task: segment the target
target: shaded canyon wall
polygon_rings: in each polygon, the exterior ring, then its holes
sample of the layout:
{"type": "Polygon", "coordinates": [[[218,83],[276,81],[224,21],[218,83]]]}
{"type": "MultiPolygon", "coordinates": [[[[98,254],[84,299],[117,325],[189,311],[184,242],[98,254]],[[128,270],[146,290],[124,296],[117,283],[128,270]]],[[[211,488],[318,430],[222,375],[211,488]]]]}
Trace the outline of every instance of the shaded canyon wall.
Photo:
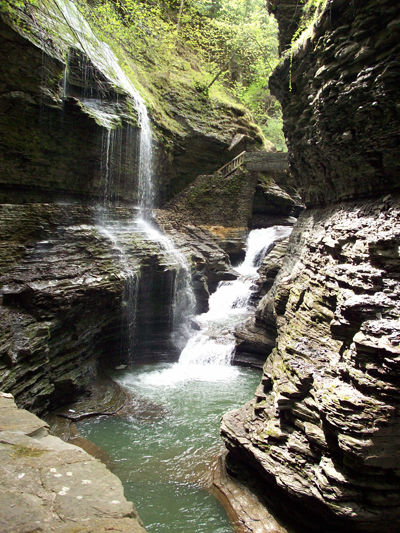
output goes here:
{"type": "MultiPolygon", "coordinates": [[[[311,34],[292,55],[283,59],[271,81],[271,87],[282,103],[293,176],[307,206],[292,234],[285,262],[272,289],[262,300],[257,312],[260,326],[267,335],[268,329],[277,331],[276,347],[265,363],[262,381],[253,400],[243,408],[224,416],[222,434],[228,448],[228,467],[238,475],[258,478],[257,489],[267,501],[293,519],[299,530],[398,532],[400,492],[399,356],[400,336],[399,282],[400,265],[399,178],[400,8],[397,2],[388,0],[370,2],[330,0],[311,34]]],[[[297,2],[270,1],[268,6],[275,12],[281,27],[281,50],[289,45],[296,28],[286,23],[297,2]]]]}
{"type": "MultiPolygon", "coordinates": [[[[171,336],[174,327],[172,313],[177,267],[163,246],[147,238],[131,224],[137,213],[139,182],[138,169],[141,129],[135,89],[110,48],[98,39],[68,0],[60,0],[23,8],[18,23],[4,10],[0,24],[0,44],[2,51],[0,70],[0,278],[1,296],[0,388],[14,394],[18,404],[40,413],[55,405],[68,401],[89,384],[97,372],[99,358],[105,364],[178,356],[171,336]]],[[[198,167],[213,171],[233,156],[227,149],[238,131],[257,143],[258,131],[239,110],[229,105],[200,102],[204,113],[197,118],[175,92],[170,98],[170,124],[180,124],[168,130],[156,112],[157,120],[153,120],[154,186],[159,203],[195,178],[198,167]]],[[[228,256],[212,241],[205,256],[198,249],[185,251],[187,256],[196,255],[196,262],[215,264],[208,269],[216,272],[214,284],[228,267],[228,256]]],[[[193,98],[201,97],[193,88],[193,98]]]]}

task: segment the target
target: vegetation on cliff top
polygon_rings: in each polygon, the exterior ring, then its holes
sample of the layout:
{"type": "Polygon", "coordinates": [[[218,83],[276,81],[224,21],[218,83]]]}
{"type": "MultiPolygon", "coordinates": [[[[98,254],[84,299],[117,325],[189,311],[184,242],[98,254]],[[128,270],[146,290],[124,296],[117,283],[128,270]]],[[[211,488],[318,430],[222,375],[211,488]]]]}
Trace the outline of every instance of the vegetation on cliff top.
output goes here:
{"type": "Polygon", "coordinates": [[[297,29],[292,38],[291,43],[291,51],[296,50],[304,43],[304,41],[312,35],[314,27],[320,15],[326,6],[328,0],[300,0],[300,2],[303,6],[299,23],[297,29]]]}
{"type": "MultiPolygon", "coordinates": [[[[277,145],[278,149],[285,149],[281,126],[281,113],[279,103],[269,94],[268,79],[278,61],[276,20],[266,11],[263,0],[75,0],[75,4],[119,57],[124,68],[128,70],[140,87],[148,103],[156,112],[168,89],[177,90],[194,105],[205,99],[218,102],[237,108],[249,109],[255,122],[260,125],[265,137],[277,145]],[[193,92],[199,96],[193,98],[193,92]]],[[[48,0],[0,0],[1,9],[8,12],[32,6],[46,9],[48,0]]],[[[162,109],[158,109],[164,121],[168,121],[168,114],[162,109]]]]}
{"type": "Polygon", "coordinates": [[[251,111],[255,122],[260,125],[265,136],[277,145],[280,150],[285,148],[281,127],[281,114],[279,105],[268,89],[268,79],[278,61],[277,44],[277,29],[275,19],[268,15],[262,0],[155,0],[151,2],[138,0],[99,0],[91,3],[80,0],[79,5],[86,15],[102,32],[104,36],[118,41],[119,45],[139,64],[144,84],[175,88],[177,84],[184,95],[186,86],[193,88],[204,98],[214,99],[237,106],[238,102],[251,111]]]}

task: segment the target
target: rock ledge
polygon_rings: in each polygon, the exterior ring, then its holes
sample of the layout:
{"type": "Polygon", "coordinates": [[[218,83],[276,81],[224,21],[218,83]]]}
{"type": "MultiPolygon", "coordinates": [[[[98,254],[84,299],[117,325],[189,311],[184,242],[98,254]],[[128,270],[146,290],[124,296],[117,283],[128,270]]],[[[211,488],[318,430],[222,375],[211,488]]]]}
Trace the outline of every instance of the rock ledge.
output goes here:
{"type": "Polygon", "coordinates": [[[60,439],[49,435],[47,424],[34,415],[25,410],[18,410],[11,394],[0,393],[0,467],[2,483],[0,489],[0,530],[4,533],[34,533],[55,531],[65,533],[93,532],[100,533],[112,530],[133,533],[145,533],[145,529],[137,515],[132,503],[126,500],[120,480],[101,463],[76,446],[64,442],[60,439]]]}

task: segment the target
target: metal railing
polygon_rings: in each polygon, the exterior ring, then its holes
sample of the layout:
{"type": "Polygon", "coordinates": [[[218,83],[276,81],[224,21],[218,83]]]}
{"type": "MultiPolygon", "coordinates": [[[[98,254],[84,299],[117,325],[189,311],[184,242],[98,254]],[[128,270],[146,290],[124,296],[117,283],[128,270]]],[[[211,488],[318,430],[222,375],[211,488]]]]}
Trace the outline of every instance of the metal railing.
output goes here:
{"type": "Polygon", "coordinates": [[[245,159],[246,151],[244,151],[241,153],[225,165],[218,170],[222,175],[223,178],[226,177],[239,167],[245,163],[245,159]]]}

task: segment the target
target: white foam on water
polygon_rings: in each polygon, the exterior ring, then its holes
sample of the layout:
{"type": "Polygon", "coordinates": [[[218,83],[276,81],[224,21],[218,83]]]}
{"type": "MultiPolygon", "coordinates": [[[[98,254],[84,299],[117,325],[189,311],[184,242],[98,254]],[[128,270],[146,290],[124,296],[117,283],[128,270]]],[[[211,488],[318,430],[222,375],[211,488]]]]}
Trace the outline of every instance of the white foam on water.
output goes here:
{"type": "Polygon", "coordinates": [[[218,382],[232,380],[236,378],[240,372],[238,368],[231,366],[195,364],[186,365],[179,363],[175,363],[174,365],[162,370],[155,370],[149,373],[140,375],[137,379],[135,374],[127,374],[126,376],[118,377],[118,382],[127,387],[137,391],[138,385],[140,389],[158,387],[165,388],[169,388],[183,385],[186,382],[200,381],[205,382],[218,382]]]}
{"type": "Polygon", "coordinates": [[[239,275],[237,280],[220,282],[216,291],[209,299],[209,311],[196,317],[196,321],[200,327],[200,331],[188,341],[181,353],[179,363],[187,367],[192,364],[197,366],[204,365],[206,369],[229,365],[232,359],[236,344],[233,333],[235,326],[242,322],[250,315],[251,309],[250,302],[255,280],[259,277],[257,272],[265,256],[272,248],[276,239],[289,236],[292,231],[292,227],[275,226],[267,229],[253,230],[249,235],[247,243],[245,259],[241,265],[235,268],[239,275]]]}

